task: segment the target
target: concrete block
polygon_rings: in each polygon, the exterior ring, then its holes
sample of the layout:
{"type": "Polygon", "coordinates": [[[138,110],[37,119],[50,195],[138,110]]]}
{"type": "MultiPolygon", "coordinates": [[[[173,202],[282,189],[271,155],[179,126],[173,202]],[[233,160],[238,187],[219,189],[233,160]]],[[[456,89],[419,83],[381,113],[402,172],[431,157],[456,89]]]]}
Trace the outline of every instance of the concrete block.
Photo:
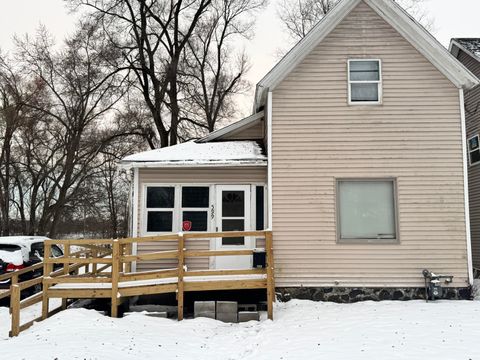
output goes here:
{"type": "Polygon", "coordinates": [[[238,313],[238,321],[241,322],[255,321],[259,321],[260,319],[259,313],[256,311],[242,311],[238,313]]]}
{"type": "Polygon", "coordinates": [[[153,312],[145,314],[150,317],[161,318],[167,318],[168,316],[167,312],[153,312]]]}
{"type": "Polygon", "coordinates": [[[216,319],[223,322],[232,323],[237,323],[238,321],[238,317],[237,312],[223,313],[218,313],[217,311],[216,318],[216,319]]]}
{"type": "Polygon", "coordinates": [[[268,306],[267,301],[262,301],[260,302],[259,302],[257,310],[260,311],[267,311],[268,306]]]}
{"type": "Polygon", "coordinates": [[[238,311],[245,312],[252,312],[257,311],[257,305],[255,304],[239,304],[238,307],[238,311]]]}
{"type": "Polygon", "coordinates": [[[219,313],[237,313],[238,311],[238,304],[237,302],[227,301],[217,301],[216,306],[216,312],[219,313]]]}
{"type": "Polygon", "coordinates": [[[194,304],[194,316],[195,318],[200,317],[215,319],[215,301],[196,301],[194,304]]]}

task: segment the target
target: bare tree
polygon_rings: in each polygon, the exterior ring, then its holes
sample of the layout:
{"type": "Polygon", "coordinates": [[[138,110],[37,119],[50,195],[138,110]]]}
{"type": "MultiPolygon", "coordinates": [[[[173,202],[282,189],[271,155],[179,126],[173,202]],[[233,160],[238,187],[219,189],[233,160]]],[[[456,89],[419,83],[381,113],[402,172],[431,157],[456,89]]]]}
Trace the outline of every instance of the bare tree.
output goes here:
{"type": "MultiPolygon", "coordinates": [[[[84,182],[98,170],[98,155],[115,135],[107,125],[113,111],[127,90],[128,73],[120,75],[121,69],[115,64],[117,55],[111,48],[100,30],[90,23],[83,23],[75,34],[65,42],[65,48],[59,51],[54,51],[54,45],[45,31],[40,31],[34,42],[27,38],[18,41],[19,53],[24,64],[25,70],[48,90],[48,101],[44,104],[26,103],[29,107],[42,113],[48,120],[44,124],[34,123],[33,128],[40,126],[44,132],[37,133],[38,138],[43,139],[39,134],[44,134],[45,147],[31,148],[32,154],[24,154],[26,171],[31,173],[28,179],[34,179],[33,173],[46,175],[36,186],[39,190],[41,199],[31,198],[30,204],[31,210],[29,218],[35,213],[39,218],[35,231],[55,236],[59,222],[68,205],[72,202],[81,190],[84,182]],[[47,174],[40,172],[43,165],[49,170],[47,174]],[[47,165],[41,162],[45,157],[50,160],[47,165]],[[37,160],[32,163],[29,159],[37,160]]],[[[22,210],[22,203],[17,203],[17,208],[22,210]]]]}
{"type": "MultiPolygon", "coordinates": [[[[282,0],[279,4],[278,11],[279,16],[285,28],[288,35],[295,41],[300,41],[340,0],[282,0]]],[[[433,28],[433,20],[427,16],[427,13],[422,9],[421,4],[426,0],[398,0],[397,2],[408,12],[413,16],[425,27],[431,31],[433,28]]]]}
{"type": "Polygon", "coordinates": [[[149,0],[68,0],[73,7],[84,6],[91,10],[91,18],[101,25],[110,38],[111,46],[121,50],[124,59],[137,78],[136,84],[142,95],[154,121],[158,137],[158,146],[163,147],[176,144],[178,139],[177,132],[180,119],[179,90],[179,65],[183,52],[199,21],[211,4],[211,0],[179,0],[173,1],[149,0]]]}
{"type": "Polygon", "coordinates": [[[255,12],[262,8],[266,5],[266,0],[215,0],[204,18],[200,20],[195,32],[189,41],[182,68],[185,80],[185,87],[184,115],[182,119],[210,132],[214,130],[218,121],[228,119],[234,116],[236,109],[234,105],[234,96],[245,92],[249,88],[249,84],[244,78],[249,68],[248,59],[244,51],[235,51],[235,42],[244,38],[250,39],[255,21],[255,12]]]}
{"type": "Polygon", "coordinates": [[[15,73],[6,59],[2,56],[0,60],[0,138],[1,142],[0,157],[0,209],[1,223],[0,232],[4,235],[9,235],[10,231],[10,207],[13,182],[12,170],[13,160],[12,148],[15,134],[22,125],[22,118],[21,114],[22,104],[22,96],[21,91],[18,87],[19,83],[19,75],[15,73]]]}

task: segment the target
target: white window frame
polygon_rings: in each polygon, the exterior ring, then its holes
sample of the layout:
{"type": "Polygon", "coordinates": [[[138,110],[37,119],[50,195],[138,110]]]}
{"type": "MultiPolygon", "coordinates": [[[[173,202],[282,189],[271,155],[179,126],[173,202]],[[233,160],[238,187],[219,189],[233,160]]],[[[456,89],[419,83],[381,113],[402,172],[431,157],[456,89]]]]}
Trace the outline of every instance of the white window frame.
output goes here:
{"type": "Polygon", "coordinates": [[[170,233],[175,232],[177,219],[175,212],[175,208],[177,207],[178,193],[177,195],[178,190],[176,186],[171,184],[145,184],[143,188],[143,199],[142,206],[143,210],[142,228],[144,233],[148,235],[162,234],[166,234],[170,233]],[[147,205],[148,188],[153,188],[156,187],[166,187],[174,189],[174,208],[148,208],[147,205]],[[148,231],[148,212],[166,212],[171,210],[172,214],[172,231],[164,232],[156,232],[148,231]]]}
{"type": "Polygon", "coordinates": [[[191,184],[185,183],[179,184],[157,183],[144,183],[142,189],[143,193],[142,208],[142,218],[141,220],[142,224],[141,229],[144,236],[151,236],[181,232],[183,231],[182,227],[183,223],[183,211],[207,211],[207,232],[210,232],[212,228],[212,222],[211,213],[213,184],[191,184]],[[209,187],[209,208],[182,208],[182,187],[209,187]],[[147,189],[151,187],[174,187],[174,208],[147,208],[147,189]],[[172,231],[168,232],[148,232],[148,211],[169,211],[173,211],[172,231]]]}
{"type": "Polygon", "coordinates": [[[383,89],[382,82],[383,84],[382,69],[382,63],[381,59],[348,59],[347,69],[348,83],[348,105],[381,105],[383,100],[383,89]],[[357,81],[351,80],[350,71],[352,61],[353,62],[357,62],[359,61],[374,61],[378,62],[379,66],[379,80],[373,81],[372,80],[368,81],[357,81]],[[376,83],[378,86],[378,101],[352,101],[351,96],[352,95],[351,90],[351,85],[356,83],[361,84],[367,84],[376,83]]]}
{"type": "Polygon", "coordinates": [[[207,229],[204,231],[194,231],[197,232],[209,232],[211,228],[211,199],[212,186],[207,184],[206,185],[196,184],[183,184],[179,186],[179,211],[178,215],[179,219],[179,225],[180,231],[184,231],[183,228],[183,211],[198,212],[207,212],[207,229]],[[209,192],[208,207],[204,208],[199,208],[183,207],[182,201],[183,199],[183,194],[182,190],[184,187],[188,187],[192,188],[196,187],[205,188],[209,188],[209,192]]]}
{"type": "Polygon", "coordinates": [[[477,134],[475,135],[470,137],[467,142],[467,148],[469,160],[469,165],[471,166],[475,166],[479,164],[480,164],[480,161],[478,161],[474,163],[472,163],[472,159],[471,154],[476,151],[480,151],[480,147],[472,151],[470,148],[470,141],[475,138],[477,138],[477,141],[480,145],[480,138],[479,134],[477,134]]]}
{"type": "Polygon", "coordinates": [[[349,245],[350,244],[377,244],[381,245],[396,244],[400,244],[400,228],[399,221],[400,223],[398,203],[398,185],[397,178],[391,177],[378,177],[373,178],[335,178],[335,210],[336,214],[335,218],[336,222],[336,234],[337,244],[349,245]],[[341,234],[340,223],[341,219],[340,218],[340,197],[339,182],[362,182],[364,181],[377,182],[391,182],[393,187],[393,203],[395,227],[395,238],[369,238],[342,238],[341,234]]]}

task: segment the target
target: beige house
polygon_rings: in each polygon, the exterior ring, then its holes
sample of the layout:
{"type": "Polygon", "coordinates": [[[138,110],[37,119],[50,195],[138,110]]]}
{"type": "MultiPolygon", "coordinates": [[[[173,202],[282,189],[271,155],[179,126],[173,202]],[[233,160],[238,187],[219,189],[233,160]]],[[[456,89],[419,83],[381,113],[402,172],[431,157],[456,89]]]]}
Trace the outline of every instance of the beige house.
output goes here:
{"type": "MultiPolygon", "coordinates": [[[[418,289],[423,286],[422,269],[454,276],[449,297],[464,297],[473,277],[469,225],[468,190],[463,92],[477,85],[480,81],[392,0],[343,0],[257,84],[253,115],[215,132],[200,140],[129,156],[121,162],[134,170],[132,236],[143,236],[182,231],[212,231],[273,229],[276,288],[284,295],[325,299],[411,298],[419,296],[418,289]]],[[[263,247],[256,239],[235,238],[198,241],[187,245],[200,249],[247,249],[263,247]]],[[[251,258],[239,256],[197,261],[187,265],[193,269],[237,269],[251,266],[251,258]]],[[[152,250],[152,245],[146,244],[136,249],[138,253],[152,250]]],[[[142,264],[142,270],[158,267],[158,263],[142,264]]]]}
{"type": "MultiPolygon", "coordinates": [[[[466,128],[466,133],[468,156],[469,199],[471,220],[472,254],[474,269],[478,275],[480,272],[480,143],[479,139],[480,129],[480,85],[472,89],[465,92],[466,128]]],[[[477,76],[480,76],[480,39],[476,38],[471,38],[467,39],[461,38],[459,39],[452,39],[450,46],[451,53],[473,73],[477,76]]]]}

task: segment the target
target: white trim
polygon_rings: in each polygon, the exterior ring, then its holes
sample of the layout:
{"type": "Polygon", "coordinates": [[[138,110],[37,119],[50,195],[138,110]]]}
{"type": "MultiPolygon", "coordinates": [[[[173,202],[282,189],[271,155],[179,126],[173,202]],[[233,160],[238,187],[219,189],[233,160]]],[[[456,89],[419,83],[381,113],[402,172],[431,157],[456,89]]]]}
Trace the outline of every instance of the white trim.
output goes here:
{"type": "MultiPolygon", "coordinates": [[[[470,89],[479,84],[480,80],[476,77],[450,53],[429,33],[402,8],[392,0],[362,0],[368,5],[380,16],[393,27],[423,55],[458,88],[470,89]]],[[[273,91],[303,60],[317,45],[321,43],[352,10],[359,4],[361,0],[342,0],[261,80],[257,85],[255,97],[255,109],[259,109],[263,104],[268,91],[273,91]]]]}
{"type": "Polygon", "coordinates": [[[464,93],[463,89],[459,89],[460,112],[461,116],[462,148],[463,146],[463,166],[464,188],[464,196],[465,218],[466,230],[467,254],[468,280],[470,285],[473,285],[473,271],[472,248],[471,241],[470,220],[469,197],[468,171],[467,152],[466,125],[465,111],[464,104],[464,93]]]}
{"type": "Polygon", "coordinates": [[[267,187],[268,185],[268,228],[273,231],[273,188],[272,190],[273,185],[272,156],[273,149],[272,148],[272,130],[273,94],[270,90],[267,96],[267,124],[268,132],[267,136],[268,168],[267,173],[268,171],[267,187]]]}
{"type": "Polygon", "coordinates": [[[245,129],[247,129],[255,124],[255,123],[260,121],[264,116],[264,111],[260,111],[252,115],[243,119],[233,123],[221,129],[212,132],[208,135],[202,138],[197,141],[199,143],[205,143],[214,140],[219,139],[226,135],[245,129]]]}
{"type": "Polygon", "coordinates": [[[237,161],[231,162],[221,161],[201,163],[197,162],[130,162],[120,162],[118,166],[122,168],[128,169],[143,168],[206,168],[229,167],[267,167],[267,160],[257,160],[255,161],[237,161]]]}
{"type": "Polygon", "coordinates": [[[381,105],[383,98],[383,88],[382,83],[383,79],[382,74],[382,63],[381,59],[373,59],[367,58],[363,59],[359,58],[347,59],[348,93],[348,105],[354,106],[363,105],[381,105]],[[350,64],[353,62],[360,62],[358,61],[368,62],[366,61],[374,62],[378,62],[379,72],[379,80],[371,81],[356,81],[351,80],[350,64]],[[377,101],[351,101],[351,84],[377,84],[378,93],[378,97],[377,101]]]}
{"type": "MultiPolygon", "coordinates": [[[[131,236],[134,238],[138,237],[138,226],[139,228],[138,219],[139,215],[138,213],[140,204],[139,203],[139,168],[135,168],[133,171],[133,187],[134,189],[132,199],[132,232],[131,236]]],[[[138,243],[134,242],[132,248],[132,255],[137,255],[138,243]]],[[[132,271],[135,272],[136,270],[137,264],[136,262],[132,262],[132,271]]]]}

